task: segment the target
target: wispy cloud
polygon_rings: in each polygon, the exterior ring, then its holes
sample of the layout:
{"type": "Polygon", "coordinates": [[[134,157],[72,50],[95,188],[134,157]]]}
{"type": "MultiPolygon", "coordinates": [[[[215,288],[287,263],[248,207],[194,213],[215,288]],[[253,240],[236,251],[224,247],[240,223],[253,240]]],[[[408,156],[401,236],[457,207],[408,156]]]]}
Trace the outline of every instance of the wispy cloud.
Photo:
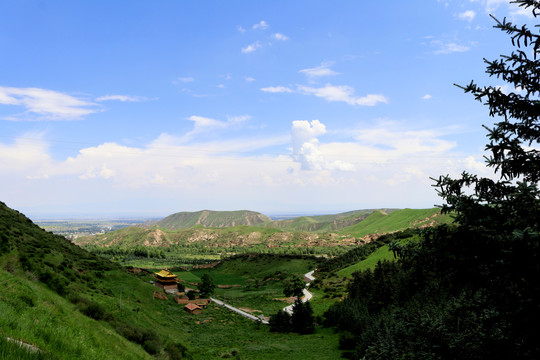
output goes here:
{"type": "Polygon", "coordinates": [[[347,86],[335,86],[328,84],[323,87],[318,87],[298,86],[298,91],[304,94],[313,95],[317,97],[323,98],[328,101],[344,102],[351,105],[370,106],[374,106],[380,103],[387,103],[388,99],[384,96],[379,94],[371,94],[361,97],[354,96],[354,88],[347,86]]]}
{"type": "Polygon", "coordinates": [[[312,68],[303,69],[298,72],[302,73],[310,79],[327,76],[333,76],[339,74],[329,68],[329,64],[322,64],[322,65],[312,68]]]}
{"type": "Polygon", "coordinates": [[[192,77],[181,77],[177,79],[172,83],[178,84],[179,83],[186,83],[193,82],[196,80],[192,77]]]}
{"type": "Polygon", "coordinates": [[[252,29],[256,30],[259,29],[263,30],[268,28],[270,26],[265,22],[267,21],[262,20],[258,23],[253,25],[252,28],[252,29]]]}
{"type": "Polygon", "coordinates": [[[260,90],[264,92],[277,93],[290,93],[294,92],[294,90],[290,88],[283,86],[272,86],[268,87],[262,88],[260,90]]]}
{"type": "Polygon", "coordinates": [[[252,77],[246,77],[244,78],[246,82],[252,82],[256,81],[256,79],[252,77]]]}
{"type": "Polygon", "coordinates": [[[259,41],[257,41],[241,49],[241,52],[244,53],[250,53],[256,51],[257,49],[262,47],[262,46],[259,41]]]}
{"type": "Polygon", "coordinates": [[[437,48],[434,53],[437,54],[448,54],[460,52],[466,52],[470,50],[470,46],[459,44],[455,42],[443,42],[439,40],[436,40],[432,41],[432,46],[436,48],[437,48]]]}
{"type": "Polygon", "coordinates": [[[251,119],[251,116],[247,115],[233,116],[228,116],[226,121],[223,121],[197,115],[193,115],[186,119],[194,122],[193,130],[189,132],[185,135],[184,139],[189,140],[195,135],[224,129],[231,127],[235,127],[240,125],[251,119]]]}
{"type": "Polygon", "coordinates": [[[78,120],[87,115],[100,111],[94,103],[69,95],[56,91],[38,88],[26,88],[0,87],[0,104],[4,105],[19,106],[26,109],[23,113],[10,116],[3,118],[7,120],[19,121],[24,120],[34,121],[45,120],[78,120]]]}
{"type": "Polygon", "coordinates": [[[469,22],[472,22],[476,15],[476,12],[472,10],[468,10],[464,12],[458,14],[458,17],[463,20],[465,20],[469,22]]]}
{"type": "Polygon", "coordinates": [[[148,98],[139,96],[121,95],[107,95],[96,98],[96,101],[100,102],[105,101],[112,101],[131,102],[139,102],[148,100],[148,98]]]}
{"type": "Polygon", "coordinates": [[[424,100],[428,100],[432,98],[432,95],[428,94],[424,94],[426,95],[422,96],[423,101],[424,100]]]}

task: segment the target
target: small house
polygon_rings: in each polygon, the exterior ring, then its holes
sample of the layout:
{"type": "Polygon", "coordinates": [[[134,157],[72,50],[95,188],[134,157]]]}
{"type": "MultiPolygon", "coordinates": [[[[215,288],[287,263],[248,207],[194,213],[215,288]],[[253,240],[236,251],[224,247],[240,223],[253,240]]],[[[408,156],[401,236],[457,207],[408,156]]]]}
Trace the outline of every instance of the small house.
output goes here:
{"type": "Polygon", "coordinates": [[[191,303],[187,303],[184,308],[188,313],[193,314],[200,314],[202,313],[202,309],[198,305],[191,303]]]}

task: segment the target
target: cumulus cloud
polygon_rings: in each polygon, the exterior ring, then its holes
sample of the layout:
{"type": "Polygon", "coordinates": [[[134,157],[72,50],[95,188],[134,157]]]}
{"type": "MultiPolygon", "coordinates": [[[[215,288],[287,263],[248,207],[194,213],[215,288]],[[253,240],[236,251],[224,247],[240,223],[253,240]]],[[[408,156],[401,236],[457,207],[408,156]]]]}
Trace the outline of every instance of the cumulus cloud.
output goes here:
{"type": "Polygon", "coordinates": [[[468,10],[464,12],[458,14],[458,17],[463,20],[465,20],[469,22],[472,22],[476,15],[476,12],[472,10],[468,10]]]}
{"type": "Polygon", "coordinates": [[[325,156],[319,143],[318,136],[322,135],[326,133],[326,127],[318,120],[312,120],[311,122],[304,120],[297,120],[292,123],[291,135],[292,157],[296,162],[300,163],[303,170],[335,170],[350,171],[354,170],[354,166],[350,163],[339,160],[329,161],[325,156]]]}
{"type": "Polygon", "coordinates": [[[276,33],[272,35],[272,38],[276,39],[274,40],[285,41],[290,39],[285,35],[280,33],[276,33]]]}
{"type": "Polygon", "coordinates": [[[264,92],[277,93],[290,93],[294,92],[294,90],[290,88],[283,86],[272,86],[268,87],[262,88],[260,90],[264,92]]]}
{"type": "Polygon", "coordinates": [[[384,96],[379,94],[371,94],[361,97],[354,96],[354,88],[347,86],[335,86],[328,84],[323,87],[315,88],[317,87],[298,86],[298,91],[304,94],[312,95],[326,99],[328,101],[333,101],[344,102],[351,105],[370,106],[374,106],[380,103],[388,103],[388,99],[384,96]]]}
{"type": "MultiPolygon", "coordinates": [[[[444,174],[457,176],[465,169],[475,172],[482,169],[482,155],[477,153],[474,157],[453,152],[456,144],[448,139],[448,132],[433,130],[413,130],[401,128],[398,123],[382,122],[370,126],[339,131],[329,129],[320,121],[293,121],[289,133],[263,138],[230,138],[211,142],[208,136],[186,140],[185,136],[164,134],[147,144],[128,146],[115,143],[105,143],[82,148],[73,156],[62,159],[50,157],[50,144],[34,134],[28,134],[8,144],[0,142],[0,188],[9,190],[2,201],[15,204],[25,203],[28,208],[38,205],[47,210],[65,198],[66,210],[72,207],[68,200],[75,197],[79,203],[96,203],[101,208],[130,199],[130,206],[141,206],[134,211],[175,203],[173,211],[202,206],[216,206],[216,198],[224,208],[229,209],[232,202],[247,208],[268,209],[268,204],[273,204],[282,209],[300,202],[319,201],[323,208],[333,203],[339,203],[340,208],[356,208],[392,204],[396,206],[430,206],[438,201],[429,178],[444,174]],[[291,150],[276,151],[288,145],[291,150]],[[394,200],[400,199],[399,205],[394,200]]],[[[248,115],[230,116],[223,121],[197,116],[190,120],[200,128],[230,126],[250,120],[248,115]]]]}
{"type": "Polygon", "coordinates": [[[257,41],[241,49],[241,52],[244,53],[250,53],[256,51],[257,49],[262,47],[262,46],[259,41],[257,41]]]}
{"type": "Polygon", "coordinates": [[[6,120],[12,120],[16,121],[23,120],[37,121],[42,120],[77,120],[81,119],[85,116],[99,111],[95,104],[70,95],[51,90],[36,88],[26,88],[0,87],[0,104],[23,107],[27,110],[22,113],[3,118],[6,120]]]}
{"type": "Polygon", "coordinates": [[[322,64],[322,65],[312,68],[303,69],[299,71],[301,73],[305,75],[310,79],[312,79],[325,76],[333,76],[338,74],[338,73],[330,69],[328,64],[322,64]]]}
{"type": "Polygon", "coordinates": [[[423,101],[424,100],[428,100],[432,98],[432,95],[428,94],[424,94],[426,95],[422,96],[423,101]]]}
{"type": "Polygon", "coordinates": [[[252,28],[252,29],[256,30],[259,29],[263,30],[268,28],[270,26],[265,22],[267,21],[262,20],[258,23],[253,25],[252,28]]]}

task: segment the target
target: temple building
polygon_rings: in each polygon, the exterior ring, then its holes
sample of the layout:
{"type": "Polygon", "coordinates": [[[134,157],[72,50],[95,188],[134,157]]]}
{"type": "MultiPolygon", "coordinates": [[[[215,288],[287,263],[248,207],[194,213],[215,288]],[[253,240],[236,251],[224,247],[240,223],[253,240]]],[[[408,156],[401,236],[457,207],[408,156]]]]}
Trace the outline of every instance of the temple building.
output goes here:
{"type": "Polygon", "coordinates": [[[178,280],[176,275],[169,271],[169,270],[164,269],[159,272],[155,273],[154,277],[155,277],[156,280],[155,285],[165,290],[166,291],[171,290],[173,291],[177,289],[177,284],[178,280]]]}

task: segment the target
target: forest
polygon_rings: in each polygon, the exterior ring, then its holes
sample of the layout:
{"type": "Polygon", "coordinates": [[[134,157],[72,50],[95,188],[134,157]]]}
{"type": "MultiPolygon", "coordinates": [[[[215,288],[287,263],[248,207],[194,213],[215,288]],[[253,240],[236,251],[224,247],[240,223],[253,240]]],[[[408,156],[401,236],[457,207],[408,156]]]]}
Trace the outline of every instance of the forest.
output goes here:
{"type": "MultiPolygon", "coordinates": [[[[434,180],[437,191],[445,202],[441,211],[454,214],[456,223],[423,230],[419,242],[391,243],[390,248],[397,256],[398,262],[379,262],[376,268],[354,273],[348,288],[348,297],[330,308],[325,315],[326,326],[336,326],[341,333],[340,344],[347,358],[386,359],[535,359],[540,357],[537,326],[540,319],[540,251],[539,234],[540,206],[538,184],[540,177],[540,155],[538,147],[540,136],[539,114],[540,64],[537,58],[540,47],[540,37],[532,32],[530,27],[513,24],[506,19],[494,19],[496,28],[506,33],[516,50],[495,60],[486,60],[486,72],[492,77],[506,82],[515,91],[506,93],[499,87],[478,85],[474,82],[460,88],[488,107],[490,115],[497,120],[493,126],[486,126],[488,142],[485,148],[488,154],[486,165],[494,170],[495,180],[464,172],[458,179],[443,175],[434,180]]],[[[540,6],[537,1],[515,1],[535,17],[539,14],[540,6]]]]}

